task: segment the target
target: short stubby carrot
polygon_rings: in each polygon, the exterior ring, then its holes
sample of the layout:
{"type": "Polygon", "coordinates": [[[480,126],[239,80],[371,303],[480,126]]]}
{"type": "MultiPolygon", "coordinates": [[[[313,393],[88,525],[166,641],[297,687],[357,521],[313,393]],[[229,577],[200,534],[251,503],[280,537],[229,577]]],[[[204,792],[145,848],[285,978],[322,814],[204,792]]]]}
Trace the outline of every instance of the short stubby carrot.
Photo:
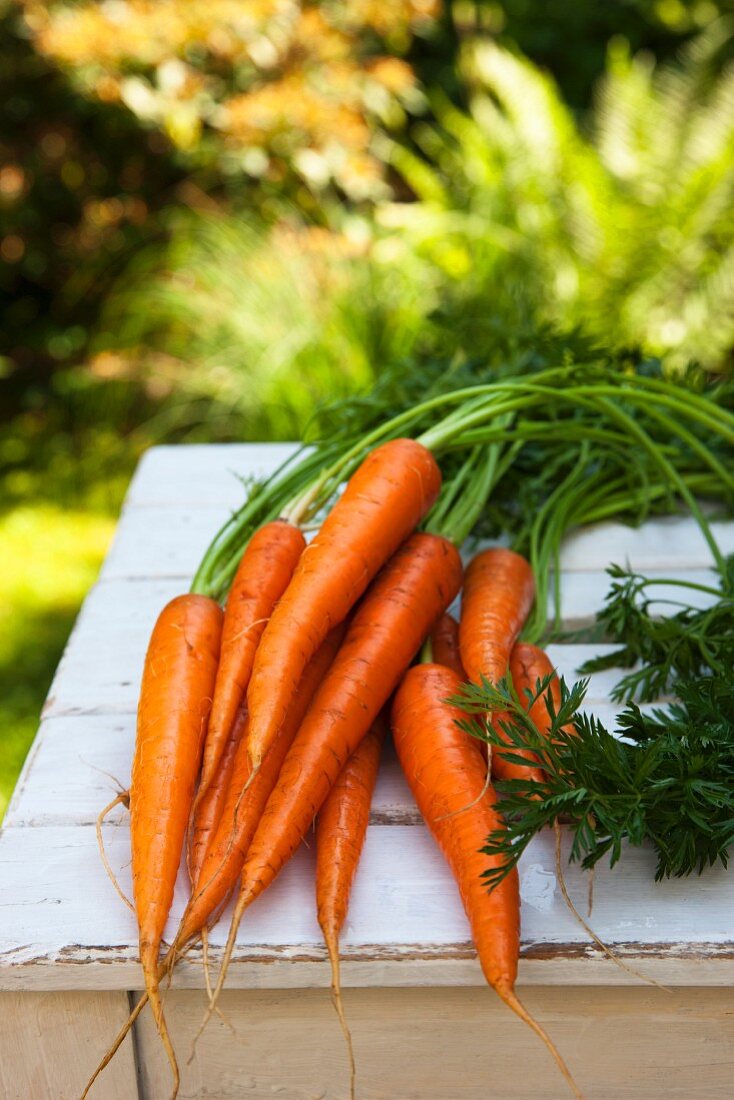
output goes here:
{"type": "Polygon", "coordinates": [[[196,887],[183,915],[175,940],[176,950],[180,949],[201,931],[221,910],[235,889],[247,851],[268,799],[277,781],[283,761],[317,689],[333,661],[345,633],[345,624],[341,624],[329,634],[307,666],[275,741],[251,783],[252,770],[244,738],[238,744],[219,822],[202,861],[196,887]]]}
{"type": "Polygon", "coordinates": [[[439,535],[416,534],[406,541],[375,580],[355,614],[339,652],[314,699],[290,750],[252,841],[242,872],[242,881],[214,999],[222,988],[238,925],[244,910],[274,879],[300,843],[336,781],[343,766],[372,725],[435,622],[459,591],[462,573],[461,559],[454,545],[439,535]]]}
{"type": "MultiPolygon", "coordinates": [[[[551,725],[551,719],[546,704],[545,694],[550,690],[555,709],[559,708],[561,701],[560,685],[553,666],[547,655],[540,647],[527,643],[516,643],[510,657],[510,672],[515,692],[528,710],[529,699],[528,692],[535,696],[537,683],[551,677],[548,688],[529,708],[529,715],[540,734],[548,733],[551,725]]],[[[496,733],[508,746],[513,756],[528,759],[527,767],[506,758],[501,748],[495,747],[492,756],[492,772],[494,777],[501,780],[526,780],[542,783],[544,776],[537,757],[532,751],[514,746],[502,729],[502,722],[509,723],[509,716],[505,711],[492,715],[492,722],[496,733]]],[[[575,732],[573,725],[565,726],[564,731],[575,732]]]]}
{"type": "Polygon", "coordinates": [[[223,616],[219,604],[205,596],[189,594],[176,597],[161,612],[151,635],[144,666],[137,721],[137,735],[130,790],[130,820],[132,859],[133,896],[139,926],[140,954],[145,982],[157,1025],[166,1046],[175,1079],[179,1081],[175,1057],[166,1031],[158,985],[158,958],[165,924],[171,904],[194,794],[216,674],[223,616]]]}
{"type": "Polygon", "coordinates": [[[459,644],[459,624],[451,614],[445,613],[439,620],[430,635],[432,658],[435,663],[450,668],[460,676],[463,681],[467,679],[461,659],[459,644]]]}
{"type": "Polygon", "coordinates": [[[436,500],[441,484],[441,473],[431,452],[411,439],[395,439],[371,451],[349,481],[348,485],[301,559],[290,584],[264,631],[255,659],[248,692],[248,706],[250,714],[249,747],[252,763],[257,766],[274,738],[304,668],[331,628],[344,619],[375,575],[417,525],[436,500]]]}
{"type": "Polygon", "coordinates": [[[275,520],[258,529],[251,538],[242,557],[227,600],[222,635],[220,659],[204,750],[202,771],[197,798],[197,803],[209,788],[224,750],[240,704],[247,691],[256,651],[267,622],[289,583],[306,544],[300,528],[281,520],[275,520]]]}
{"type": "Polygon", "coordinates": [[[382,744],[387,731],[386,721],[380,716],[346,763],[318,814],[316,829],[316,891],[317,915],[329,956],[332,974],[332,995],[347,1045],[350,1067],[350,1096],[355,1099],[356,1069],[350,1032],[343,1009],[340,980],[339,935],[346,919],[351,889],[365,839],[369,822],[371,802],[379,767],[382,744]]]}
{"type": "Polygon", "coordinates": [[[194,888],[198,882],[204,858],[215,834],[224,809],[229,785],[232,776],[237,751],[246,729],[247,719],[246,705],[241,704],[235,717],[214,777],[205,793],[196,799],[192,813],[188,841],[187,860],[190,880],[194,888]]]}
{"type": "MultiPolygon", "coordinates": [[[[529,703],[527,691],[535,695],[537,683],[550,677],[548,689],[532,703],[529,709],[529,715],[539,732],[546,734],[550,729],[551,720],[546,703],[547,690],[550,691],[555,710],[558,711],[561,703],[561,687],[553,665],[546,652],[538,646],[528,643],[516,643],[511,655],[510,666],[513,683],[517,694],[524,703],[529,703]]],[[[571,724],[562,728],[567,732],[575,733],[575,727],[571,724]]]]}
{"type": "Polygon", "coordinates": [[[505,826],[492,787],[486,785],[486,770],[481,756],[472,749],[470,740],[456,724],[463,713],[444,701],[459,692],[461,682],[456,672],[435,664],[423,664],[410,669],[396,694],[391,714],[394,742],[403,771],[422,815],[452,870],[469,923],[483,973],[503,1001],[542,1038],[577,1096],[581,1096],[563,1060],[544,1030],[529,1014],[514,992],[519,954],[520,910],[518,876],[515,868],[488,893],[482,873],[501,864],[501,856],[488,856],[481,851],[490,833],[505,826]]]}
{"type": "MultiPolygon", "coordinates": [[[[502,727],[510,722],[510,715],[505,711],[493,713],[491,720],[495,733],[508,747],[513,757],[521,757],[527,761],[526,766],[507,758],[500,747],[494,746],[492,754],[492,775],[497,780],[523,780],[542,783],[544,776],[537,757],[532,751],[514,746],[502,727]]],[[[553,672],[552,665],[543,650],[527,643],[517,643],[510,654],[510,674],[515,692],[528,710],[528,689],[534,693],[537,680],[553,672]]],[[[530,709],[530,716],[540,731],[546,732],[549,722],[548,712],[541,697],[530,709]]],[[[559,693],[558,684],[556,680],[552,688],[556,697],[559,693]]]]}
{"type": "Polygon", "coordinates": [[[535,596],[535,586],[530,564],[520,555],[505,548],[491,548],[477,554],[467,568],[464,583],[459,633],[461,660],[470,680],[478,684],[483,676],[492,683],[497,683],[507,674],[510,654],[530,610],[535,596]]]}

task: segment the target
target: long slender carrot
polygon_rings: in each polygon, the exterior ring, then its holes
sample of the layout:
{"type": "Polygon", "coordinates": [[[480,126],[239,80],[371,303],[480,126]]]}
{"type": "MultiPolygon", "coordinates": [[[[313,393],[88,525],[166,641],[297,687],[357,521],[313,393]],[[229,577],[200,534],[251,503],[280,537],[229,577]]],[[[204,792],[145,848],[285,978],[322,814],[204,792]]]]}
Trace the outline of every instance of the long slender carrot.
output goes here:
{"type": "Polygon", "coordinates": [[[247,690],[258,644],[273,610],[287,588],[306,544],[301,529],[281,520],[265,524],[251,538],[241,560],[226,603],[220,658],[205,745],[202,771],[197,798],[197,804],[209,788],[224,750],[241,701],[247,690]]]}
{"type": "Polygon", "coordinates": [[[373,450],[359,467],[301,559],[289,587],[269,621],[256,654],[248,692],[248,705],[250,713],[249,750],[253,764],[257,767],[276,734],[305,665],[318,648],[331,627],[344,619],[378,571],[422,519],[437,498],[441,482],[441,473],[431,453],[419,443],[408,439],[395,439],[373,450]]]}
{"type": "Polygon", "coordinates": [[[356,1068],[350,1031],[344,1014],[340,982],[339,936],[346,919],[351,889],[367,831],[371,801],[379,767],[381,749],[387,730],[385,720],[379,717],[345,765],[318,814],[316,830],[316,893],[318,921],[324,936],[332,972],[332,995],[347,1046],[350,1068],[350,1097],[355,1100],[356,1068]]]}
{"type": "MultiPolygon", "coordinates": [[[[331,632],[307,667],[281,732],[252,784],[248,786],[250,767],[244,742],[240,740],[224,806],[215,838],[211,843],[199,874],[199,886],[187,905],[174,941],[157,969],[159,982],[172,968],[178,959],[224,906],[235,888],[246,850],[268,796],[274,785],[286,750],[318,685],[334,657],[347,625],[341,624],[331,632]]],[[[145,992],[88,1082],[82,1100],[116,1052],[148,1000],[145,992]]]]}
{"type": "Polygon", "coordinates": [[[434,623],[459,591],[462,572],[461,560],[454,546],[439,535],[416,534],[406,541],[372,585],[349,626],[342,648],[318,691],[282,767],[280,777],[264,811],[243,867],[242,881],[209,1017],[221,990],[242,913],[272,881],[297,847],[323,804],[340,771],[378,715],[434,623]]]}
{"type": "Polygon", "coordinates": [[[207,850],[215,834],[222,815],[238,749],[246,729],[247,721],[246,705],[244,703],[239,706],[214,777],[204,794],[196,799],[193,808],[189,832],[187,853],[189,877],[193,887],[199,882],[201,869],[207,850]]]}
{"type": "Polygon", "coordinates": [[[158,962],[161,941],[172,899],[201,760],[204,736],[215,681],[223,616],[218,603],[204,596],[187,594],[175,598],[161,611],[152,633],[145,660],[137,721],[137,735],[130,790],[130,817],[133,893],[139,927],[140,955],[144,978],[158,1030],[166,1048],[177,1089],[179,1078],[177,1064],[164,1019],[159,991],[158,962]]]}
{"type": "Polygon", "coordinates": [[[461,658],[468,677],[478,684],[483,676],[494,684],[506,676],[512,649],[532,605],[535,593],[535,584],[529,563],[518,554],[505,548],[491,548],[478,554],[467,567],[462,596],[462,608],[459,632],[461,658]]]}
{"type": "Polygon", "coordinates": [[[184,913],[174,942],[177,952],[196,935],[226,903],[236,886],[247,851],[268,799],[277,781],[283,761],[302,722],[309,705],[335,657],[347,626],[342,623],[331,631],[307,666],[275,741],[251,783],[252,768],[244,739],[238,745],[224,804],[217,828],[210,842],[202,862],[197,885],[184,913]]]}
{"type": "Polygon", "coordinates": [[[450,668],[460,676],[463,682],[467,677],[461,659],[459,644],[459,624],[449,613],[445,613],[439,620],[431,633],[430,637],[433,662],[450,668]]]}
{"type": "Polygon", "coordinates": [[[481,877],[484,871],[498,864],[500,857],[489,857],[481,852],[489,833],[503,826],[502,818],[495,805],[496,795],[487,784],[482,757],[472,750],[468,737],[455,725],[462,713],[444,702],[446,698],[458,693],[461,681],[454,671],[435,664],[414,666],[406,675],[396,695],[392,710],[392,727],[397,753],[418,807],[453,872],[469,922],[483,973],[500,998],[542,1038],[576,1096],[582,1097],[567,1067],[544,1029],[529,1014],[514,991],[517,974],[520,923],[518,875],[515,869],[489,893],[481,877]]]}

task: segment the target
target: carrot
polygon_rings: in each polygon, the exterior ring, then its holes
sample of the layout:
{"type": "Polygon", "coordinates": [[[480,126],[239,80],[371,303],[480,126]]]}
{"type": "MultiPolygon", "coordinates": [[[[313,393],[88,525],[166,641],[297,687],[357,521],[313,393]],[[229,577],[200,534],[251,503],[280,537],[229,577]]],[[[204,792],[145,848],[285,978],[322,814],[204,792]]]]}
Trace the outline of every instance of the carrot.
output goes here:
{"type": "Polygon", "coordinates": [[[344,635],[345,625],[341,624],[330,633],[308,665],[276,739],[253,781],[249,783],[252,772],[244,738],[238,745],[219,823],[203,859],[197,885],[183,915],[174,943],[177,952],[196,935],[226,903],[235,887],[249,846],[265,806],[278,778],[283,761],[317,689],[334,659],[344,635]]]}
{"type": "Polygon", "coordinates": [[[439,535],[417,534],[408,539],[374,582],[348,628],[344,643],[314,699],[282,767],[278,782],[270,797],[248,852],[225,953],[209,1015],[222,987],[242,913],[273,880],[300,843],[345,764],[378,715],[434,623],[456,595],[461,584],[462,563],[455,547],[439,535]]]}
{"type": "Polygon", "coordinates": [[[189,876],[192,886],[196,886],[200,879],[200,874],[203,861],[221,818],[238,748],[246,729],[247,715],[246,705],[241,704],[237,712],[214,777],[205,793],[197,797],[192,811],[187,853],[189,876]]]}
{"type": "MultiPolygon", "coordinates": [[[[222,909],[234,890],[248,845],[269,794],[275,784],[283,757],[318,686],[339,647],[345,628],[341,623],[327,638],[305,671],[282,731],[253,783],[244,791],[251,771],[243,739],[239,740],[225,803],[216,834],[208,849],[199,874],[199,886],[187,905],[173,943],[158,968],[159,982],[171,970],[180,956],[222,909]]],[[[113,1057],[148,1000],[147,992],[139,1001],[108,1051],[88,1081],[82,1100],[96,1079],[113,1057]]],[[[238,718],[247,712],[243,708],[238,714],[238,718]]]]}
{"type": "Polygon", "coordinates": [[[483,676],[495,684],[507,674],[511,651],[532,605],[535,593],[534,580],[530,566],[524,558],[510,550],[502,548],[491,548],[478,554],[467,567],[462,598],[462,609],[459,633],[461,659],[469,679],[478,684],[483,676]]]}
{"type": "MultiPolygon", "coordinates": [[[[560,685],[551,661],[542,649],[528,643],[517,643],[512,652],[510,662],[511,673],[516,693],[527,705],[530,700],[528,690],[534,697],[537,681],[550,676],[549,688],[556,712],[561,702],[560,685]]],[[[561,861],[561,847],[562,839],[559,819],[554,822],[556,842],[556,873],[562,896],[573,916],[597,945],[617,966],[645,982],[667,991],[666,987],[623,961],[597,934],[579,912],[568,893],[561,861]]],[[[542,769],[531,765],[526,767],[502,760],[501,750],[493,754],[493,770],[498,765],[503,770],[496,772],[501,778],[538,780],[542,783],[544,777],[542,769]]],[[[551,726],[551,718],[546,705],[546,691],[529,706],[528,712],[537,730],[542,734],[548,734],[551,726]]],[[[537,765],[537,758],[528,750],[520,750],[513,746],[513,754],[526,757],[537,765]]],[[[589,876],[588,896],[589,916],[591,912],[593,890],[593,867],[589,876]]],[[[565,732],[576,735],[575,725],[570,723],[561,728],[565,732]]]]}
{"type": "MultiPolygon", "coordinates": [[[[549,688],[556,711],[561,705],[561,693],[560,684],[553,665],[545,651],[539,647],[528,643],[517,643],[513,649],[510,662],[511,675],[516,692],[521,700],[528,701],[528,690],[534,695],[538,679],[542,681],[551,676],[549,688]]],[[[547,733],[550,728],[551,722],[545,699],[545,692],[529,708],[529,715],[538,730],[542,733],[547,733]]],[[[569,732],[576,732],[572,724],[563,728],[569,732]]]]}
{"type": "Polygon", "coordinates": [[[201,760],[204,735],[214,687],[221,635],[222,613],[218,604],[206,596],[187,594],[175,598],[161,611],[152,633],[145,660],[137,719],[137,734],[130,791],[130,821],[132,856],[133,893],[139,928],[139,950],[146,988],[152,1005],[156,1024],[166,1049],[177,1089],[179,1078],[177,1064],[164,1019],[159,991],[158,962],[160,946],[172,899],[201,760]]]}
{"type": "MultiPolygon", "coordinates": [[[[542,783],[544,776],[536,756],[532,751],[515,747],[502,728],[502,723],[508,724],[511,718],[507,712],[495,712],[491,717],[495,733],[508,747],[513,757],[521,757],[527,760],[527,765],[522,765],[511,759],[496,746],[492,754],[492,776],[501,780],[523,780],[542,783]]],[[[510,659],[510,673],[515,691],[522,702],[528,704],[527,689],[534,693],[537,681],[554,671],[544,651],[527,643],[518,643],[513,647],[510,659]]],[[[542,733],[549,727],[549,718],[543,696],[529,708],[529,715],[542,733]]],[[[551,686],[556,702],[560,702],[560,690],[556,679],[551,686]]]]}
{"type": "Polygon", "coordinates": [[[378,718],[343,768],[319,813],[316,828],[316,892],[318,921],[324,936],[332,972],[332,997],[347,1045],[350,1067],[350,1097],[355,1098],[356,1070],[350,1031],[344,1015],[340,984],[339,935],[346,919],[350,892],[369,824],[370,806],[379,767],[381,749],[387,728],[384,720],[378,718]]]}
{"type": "Polygon", "coordinates": [[[472,749],[470,739],[455,725],[463,713],[445,703],[445,699],[458,693],[461,682],[456,673],[437,664],[417,665],[407,673],[395,697],[392,712],[392,725],[397,754],[420,811],[455,876],[485,978],[507,1005],[541,1037],[577,1097],[581,1095],[564,1062],[547,1034],[522,1005],[514,990],[517,975],[520,923],[518,874],[515,868],[489,893],[481,877],[484,871],[501,863],[501,857],[491,857],[480,852],[490,832],[503,826],[492,787],[486,787],[485,767],[481,756],[472,749]]]}
{"type": "Polygon", "coordinates": [[[263,525],[251,538],[241,560],[227,600],[222,635],[221,652],[204,752],[202,772],[197,799],[197,804],[209,788],[224,750],[241,701],[247,690],[257,647],[268,620],[287,587],[306,544],[299,528],[280,520],[263,525]]]}
{"type": "Polygon", "coordinates": [[[451,669],[458,674],[463,681],[467,679],[461,659],[459,644],[459,623],[448,613],[444,613],[436,624],[430,636],[433,661],[451,669]]]}
{"type": "MultiPolygon", "coordinates": [[[[537,682],[551,676],[549,687],[556,709],[561,705],[560,685],[552,664],[546,653],[540,648],[529,643],[517,643],[513,648],[510,659],[510,672],[515,692],[526,707],[529,702],[528,691],[534,696],[537,682]]],[[[496,734],[508,745],[513,755],[528,759],[528,765],[524,766],[507,759],[500,748],[492,753],[492,771],[495,778],[503,780],[519,779],[542,782],[544,777],[536,756],[530,750],[520,749],[513,745],[502,729],[501,723],[510,721],[507,712],[498,712],[491,717],[496,734]]],[[[545,703],[545,692],[529,706],[528,714],[539,732],[547,733],[552,722],[545,703]]],[[[563,729],[575,733],[574,725],[568,725],[563,729]]]]}
{"type": "Polygon", "coordinates": [[[332,626],[344,620],[377,572],[418,524],[437,498],[441,482],[440,471],[431,453],[419,443],[408,439],[395,439],[371,451],[351,478],[344,492],[301,559],[289,587],[269,621],[256,654],[248,694],[250,721],[248,741],[251,760],[257,768],[277,732],[304,668],[332,626]]]}

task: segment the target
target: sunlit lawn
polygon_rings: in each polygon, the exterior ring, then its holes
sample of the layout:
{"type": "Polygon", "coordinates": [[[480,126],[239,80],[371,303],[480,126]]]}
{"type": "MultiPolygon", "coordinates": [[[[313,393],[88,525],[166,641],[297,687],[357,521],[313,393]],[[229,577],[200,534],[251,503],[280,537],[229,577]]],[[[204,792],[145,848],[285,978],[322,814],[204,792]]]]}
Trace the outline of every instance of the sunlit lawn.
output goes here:
{"type": "Polygon", "coordinates": [[[108,517],[77,511],[62,510],[46,504],[19,507],[0,518],[0,595],[4,624],[0,639],[0,820],[6,809],[17,777],[38,725],[39,711],[84,594],[95,579],[115,525],[108,517]]]}

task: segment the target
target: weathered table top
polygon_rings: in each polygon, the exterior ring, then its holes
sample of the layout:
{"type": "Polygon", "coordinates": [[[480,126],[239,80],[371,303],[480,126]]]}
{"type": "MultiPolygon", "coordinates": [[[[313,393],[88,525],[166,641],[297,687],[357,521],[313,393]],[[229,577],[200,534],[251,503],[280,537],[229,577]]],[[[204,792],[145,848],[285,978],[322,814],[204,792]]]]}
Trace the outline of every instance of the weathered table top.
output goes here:
{"type": "MultiPolygon", "coordinates": [[[[94,824],[98,811],[129,778],[139,681],[149,632],[162,604],[185,588],[209,539],[244,495],[239,477],[270,471],[291,451],[290,445],[158,447],[148,452],[133,479],[115,540],[99,580],[85,602],[50,691],[39,731],[0,834],[0,989],[134,989],[140,985],[134,918],[115,894],[98,856],[94,824]]],[[[388,750],[378,782],[367,840],[342,941],[344,985],[483,985],[454,882],[418,814],[392,754],[388,750]]],[[[615,870],[597,873],[593,924],[599,936],[654,977],[669,984],[716,985],[734,982],[734,876],[717,869],[697,878],[654,885],[652,853],[632,850],[615,870]]],[[[329,976],[315,915],[312,848],[305,845],[243,920],[227,985],[251,988],[326,985],[329,976]]],[[[563,602],[566,624],[589,622],[608,589],[604,568],[614,560],[651,573],[706,578],[711,557],[694,523],[684,519],[651,522],[638,531],[608,523],[569,538],[563,554],[563,602]]],[[[538,838],[521,861],[522,925],[521,984],[624,984],[629,979],[594,947],[570,915],[556,886],[551,836],[538,838]]],[[[103,829],[110,860],[129,893],[129,841],[125,812],[103,829]]],[[[608,673],[592,678],[587,705],[606,721],[614,721],[608,693],[617,675],[608,673]]],[[[596,646],[551,646],[551,657],[567,679],[596,646]]],[[[193,951],[176,972],[177,986],[203,985],[199,954],[193,951]]],[[[187,882],[181,873],[168,931],[172,933],[184,906],[187,882]]],[[[568,886],[581,907],[586,895],[585,876],[570,868],[568,886]]],[[[734,524],[713,525],[725,551],[734,551],[734,524]]],[[[215,955],[228,927],[227,914],[211,937],[215,955]]]]}

